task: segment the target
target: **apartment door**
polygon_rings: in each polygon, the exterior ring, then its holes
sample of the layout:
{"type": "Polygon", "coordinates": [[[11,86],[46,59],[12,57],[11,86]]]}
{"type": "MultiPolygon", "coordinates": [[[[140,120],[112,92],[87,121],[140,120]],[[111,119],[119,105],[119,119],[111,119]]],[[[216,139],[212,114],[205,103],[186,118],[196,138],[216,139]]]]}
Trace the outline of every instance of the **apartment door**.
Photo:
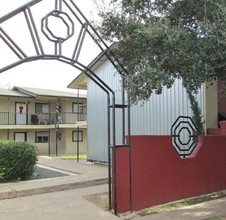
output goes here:
{"type": "Polygon", "coordinates": [[[14,135],[14,140],[20,142],[26,142],[27,137],[26,136],[26,132],[15,132],[14,135]]]}
{"type": "Polygon", "coordinates": [[[15,104],[16,112],[16,124],[27,124],[27,106],[25,102],[18,102],[15,104]]]}

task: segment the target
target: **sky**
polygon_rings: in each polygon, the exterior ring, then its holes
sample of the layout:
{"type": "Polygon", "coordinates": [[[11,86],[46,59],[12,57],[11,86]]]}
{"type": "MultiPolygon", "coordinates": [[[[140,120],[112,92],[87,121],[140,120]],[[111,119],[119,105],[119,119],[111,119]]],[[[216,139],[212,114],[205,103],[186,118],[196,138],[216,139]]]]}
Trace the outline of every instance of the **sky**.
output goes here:
{"type": "MultiPolygon", "coordinates": [[[[71,81],[81,72],[69,65],[56,61],[44,61],[34,61],[23,64],[6,71],[0,74],[0,88],[19,86],[54,89],[65,89],[71,81]]],[[[33,44],[30,43],[30,38],[28,33],[24,15],[21,13],[20,15],[16,16],[1,24],[0,25],[15,40],[18,45],[22,47],[28,54],[33,52],[33,44]]],[[[100,51],[89,37],[85,38],[84,46],[81,51],[80,61],[85,64],[87,64],[98,55],[100,51]]],[[[89,20],[98,20],[96,6],[92,0],[74,0],[74,2],[89,20]]],[[[45,0],[32,7],[33,16],[35,16],[42,18],[48,13],[53,10],[52,4],[54,4],[55,0],[45,0]]],[[[0,8],[0,18],[30,1],[28,0],[10,0],[8,1],[4,1],[0,8]]],[[[16,58],[0,39],[0,68],[15,61],[16,58]]],[[[43,39],[43,46],[45,50],[47,47],[50,54],[54,49],[53,45],[42,33],[41,40],[43,39]]],[[[71,51],[71,46],[69,42],[73,42],[73,38],[71,38],[63,44],[67,46],[65,47],[65,51],[71,51]]],[[[56,28],[54,34],[63,32],[64,27],[61,32],[56,28]]],[[[80,29],[75,25],[75,33],[77,33],[80,29]]],[[[55,28],[61,25],[52,25],[55,28]]],[[[51,26],[50,20],[49,22],[51,26]]]]}

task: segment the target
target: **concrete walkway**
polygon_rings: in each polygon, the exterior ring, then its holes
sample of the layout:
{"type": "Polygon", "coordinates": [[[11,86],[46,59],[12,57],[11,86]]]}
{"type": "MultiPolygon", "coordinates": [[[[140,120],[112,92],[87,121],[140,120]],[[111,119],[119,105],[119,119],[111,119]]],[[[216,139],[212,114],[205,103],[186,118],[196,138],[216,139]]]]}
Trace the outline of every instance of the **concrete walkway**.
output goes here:
{"type": "Polygon", "coordinates": [[[115,220],[120,219],[113,214],[98,207],[94,204],[88,201],[85,197],[91,194],[106,192],[107,188],[107,185],[97,185],[99,186],[94,186],[74,189],[55,192],[44,194],[39,194],[22,197],[18,197],[13,199],[0,200],[0,219],[3,220],[102,220],[115,220]]]}
{"type": "Polygon", "coordinates": [[[226,220],[226,197],[223,198],[214,200],[194,205],[176,209],[176,210],[164,212],[142,217],[142,218],[137,216],[133,219],[150,220],[226,220]]]}
{"type": "Polygon", "coordinates": [[[54,178],[43,179],[37,180],[24,181],[16,183],[11,183],[1,184],[0,191],[0,199],[7,199],[26,196],[36,194],[72,189],[91,186],[108,183],[108,171],[107,166],[101,165],[92,164],[84,163],[78,163],[74,161],[65,160],[58,158],[52,157],[39,157],[38,164],[40,164],[52,168],[54,168],[59,171],[63,172],[65,171],[69,176],[54,178]]]}
{"type": "MultiPolygon", "coordinates": [[[[140,217],[135,213],[127,215],[116,216],[111,213],[100,208],[86,199],[84,199],[84,196],[108,192],[108,171],[107,166],[88,163],[84,162],[78,163],[74,161],[68,161],[53,157],[39,157],[38,163],[49,168],[50,167],[55,170],[69,174],[69,176],[45,179],[3,184],[0,185],[0,219],[9,220],[31,219],[38,220],[52,219],[57,220],[63,219],[67,220],[74,219],[88,220],[99,219],[109,220],[120,219],[164,220],[191,219],[211,219],[211,217],[226,216],[226,197],[195,205],[182,208],[172,211],[154,214],[148,216],[140,217]]],[[[226,219],[226,218],[216,218],[217,220],[226,219]]]]}

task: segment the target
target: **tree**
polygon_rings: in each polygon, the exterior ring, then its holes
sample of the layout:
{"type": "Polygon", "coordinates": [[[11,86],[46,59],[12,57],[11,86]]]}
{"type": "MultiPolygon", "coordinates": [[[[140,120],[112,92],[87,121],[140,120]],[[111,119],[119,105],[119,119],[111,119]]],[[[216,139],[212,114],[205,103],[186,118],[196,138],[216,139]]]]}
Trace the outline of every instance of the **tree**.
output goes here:
{"type": "MultiPolygon", "coordinates": [[[[197,108],[198,103],[194,101],[194,95],[199,89],[203,83],[211,83],[215,80],[226,80],[226,58],[226,0],[120,0],[114,0],[113,9],[99,12],[103,22],[99,26],[99,31],[106,40],[114,41],[118,41],[118,46],[114,52],[123,65],[127,69],[129,74],[124,77],[129,85],[131,103],[135,103],[140,100],[144,101],[148,100],[153,92],[160,94],[164,85],[169,89],[173,84],[176,78],[182,79],[183,85],[186,89],[190,98],[193,109],[197,108]]],[[[198,120],[202,120],[200,115],[198,120]]]]}

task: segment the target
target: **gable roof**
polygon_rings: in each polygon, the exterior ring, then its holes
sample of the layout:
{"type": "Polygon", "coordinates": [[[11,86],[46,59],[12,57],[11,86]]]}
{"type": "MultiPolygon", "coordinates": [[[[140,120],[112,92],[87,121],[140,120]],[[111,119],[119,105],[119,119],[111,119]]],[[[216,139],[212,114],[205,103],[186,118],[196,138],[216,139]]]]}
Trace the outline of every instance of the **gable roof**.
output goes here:
{"type": "MultiPolygon", "coordinates": [[[[85,74],[85,70],[84,70],[66,87],[71,88],[87,89],[87,80],[88,76],[85,74]]],[[[108,58],[107,58],[106,54],[108,51],[107,49],[102,51],[88,64],[87,68],[91,70],[92,71],[96,70],[99,66],[103,64],[108,58]]],[[[109,48],[113,48],[113,47],[118,44],[115,42],[111,44],[109,48]]]]}

